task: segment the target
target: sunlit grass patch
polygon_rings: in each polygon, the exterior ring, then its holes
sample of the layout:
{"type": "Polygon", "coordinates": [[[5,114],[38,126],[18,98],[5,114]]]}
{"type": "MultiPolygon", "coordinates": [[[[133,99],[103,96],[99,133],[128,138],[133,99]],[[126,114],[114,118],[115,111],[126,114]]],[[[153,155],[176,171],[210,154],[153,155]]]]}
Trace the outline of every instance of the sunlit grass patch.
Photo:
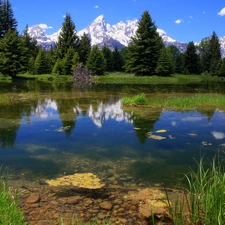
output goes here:
{"type": "Polygon", "coordinates": [[[192,109],[197,109],[203,107],[209,109],[214,108],[222,109],[220,110],[225,109],[225,96],[220,94],[197,94],[186,96],[158,97],[148,97],[148,99],[144,93],[131,97],[124,97],[121,102],[125,105],[146,105],[151,107],[155,107],[167,109],[172,109],[176,110],[177,109],[181,110],[192,109]]]}
{"type": "Polygon", "coordinates": [[[170,204],[169,197],[168,198],[169,207],[171,215],[175,225],[190,224],[204,224],[208,225],[215,224],[221,225],[224,224],[225,218],[225,193],[224,189],[225,185],[225,176],[224,169],[220,160],[213,159],[210,166],[206,166],[202,157],[198,163],[197,161],[197,170],[190,169],[190,173],[185,175],[186,179],[188,183],[188,187],[186,191],[183,199],[178,199],[174,205],[170,204]]]}
{"type": "Polygon", "coordinates": [[[24,225],[26,224],[25,221],[23,214],[20,210],[17,203],[18,203],[17,193],[16,192],[13,188],[8,187],[7,181],[6,177],[7,179],[6,169],[4,169],[1,165],[0,170],[0,224],[3,225],[15,225],[19,224],[20,225],[24,225]]]}

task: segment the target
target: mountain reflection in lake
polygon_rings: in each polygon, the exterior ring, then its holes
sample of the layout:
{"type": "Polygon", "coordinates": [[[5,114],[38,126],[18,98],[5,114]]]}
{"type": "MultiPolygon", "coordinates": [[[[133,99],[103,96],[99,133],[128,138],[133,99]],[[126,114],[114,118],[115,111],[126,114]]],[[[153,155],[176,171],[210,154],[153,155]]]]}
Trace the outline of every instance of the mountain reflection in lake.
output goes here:
{"type": "Polygon", "coordinates": [[[157,183],[166,184],[177,183],[181,173],[187,172],[190,166],[194,165],[193,158],[197,159],[204,154],[206,158],[212,158],[217,151],[225,149],[225,112],[190,111],[186,112],[166,111],[158,112],[148,109],[143,115],[123,110],[119,99],[111,98],[107,101],[84,102],[78,103],[77,99],[64,99],[56,100],[48,99],[36,101],[28,104],[22,103],[6,107],[0,111],[0,163],[9,166],[12,176],[19,179],[22,173],[24,179],[33,180],[57,177],[66,174],[72,174],[76,172],[91,172],[97,175],[105,182],[109,184],[117,184],[125,186],[145,186],[157,183]],[[157,140],[159,136],[163,140],[157,140]]]}

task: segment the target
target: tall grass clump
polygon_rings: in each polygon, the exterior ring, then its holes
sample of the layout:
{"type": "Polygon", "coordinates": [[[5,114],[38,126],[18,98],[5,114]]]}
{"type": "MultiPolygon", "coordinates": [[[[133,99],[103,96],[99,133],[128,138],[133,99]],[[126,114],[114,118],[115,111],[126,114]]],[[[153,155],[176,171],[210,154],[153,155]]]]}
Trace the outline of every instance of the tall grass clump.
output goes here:
{"type": "Polygon", "coordinates": [[[134,97],[124,97],[122,100],[123,103],[125,104],[129,104],[142,105],[146,105],[147,103],[147,99],[145,94],[143,93],[141,93],[141,94],[133,96],[134,97]]]}
{"type": "Polygon", "coordinates": [[[221,225],[225,224],[225,177],[224,170],[222,167],[222,163],[215,157],[208,167],[204,164],[202,157],[197,164],[197,172],[191,169],[189,174],[186,174],[185,176],[188,183],[188,189],[185,195],[185,201],[177,201],[177,205],[173,206],[169,204],[170,212],[175,224],[179,225],[182,224],[199,224],[210,225],[214,224],[221,225]]]}
{"type": "Polygon", "coordinates": [[[17,194],[15,190],[11,188],[8,187],[7,183],[7,169],[3,168],[3,166],[0,166],[0,224],[3,225],[25,225],[25,219],[17,204],[18,202],[17,194]]]}

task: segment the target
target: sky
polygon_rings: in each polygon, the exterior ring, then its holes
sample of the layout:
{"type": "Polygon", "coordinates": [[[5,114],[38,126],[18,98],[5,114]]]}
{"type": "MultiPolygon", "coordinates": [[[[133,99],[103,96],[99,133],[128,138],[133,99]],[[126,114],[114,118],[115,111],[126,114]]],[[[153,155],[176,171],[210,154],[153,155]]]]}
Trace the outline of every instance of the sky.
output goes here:
{"type": "Polygon", "coordinates": [[[63,23],[65,14],[69,13],[76,27],[77,31],[87,27],[97,17],[103,14],[107,23],[112,25],[121,21],[126,22],[127,20],[140,19],[144,11],[148,10],[152,19],[157,27],[163,30],[172,38],[178,41],[187,42],[193,41],[198,42],[202,39],[211,35],[214,30],[219,37],[225,36],[225,0],[141,0],[58,0],[11,0],[14,15],[18,23],[18,29],[21,33],[27,25],[32,26],[41,23],[47,34],[51,34],[59,30],[63,23]]]}

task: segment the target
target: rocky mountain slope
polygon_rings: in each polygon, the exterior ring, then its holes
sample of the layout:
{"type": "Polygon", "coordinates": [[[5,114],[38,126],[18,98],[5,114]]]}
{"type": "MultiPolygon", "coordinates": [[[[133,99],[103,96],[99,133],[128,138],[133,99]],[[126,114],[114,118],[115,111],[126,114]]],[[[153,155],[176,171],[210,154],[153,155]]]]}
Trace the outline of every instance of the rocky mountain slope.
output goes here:
{"type": "MultiPolygon", "coordinates": [[[[100,15],[86,28],[77,32],[78,36],[82,36],[84,32],[89,36],[92,45],[97,45],[101,47],[105,44],[111,48],[115,48],[117,46],[119,49],[125,47],[123,46],[128,46],[132,36],[134,36],[137,29],[138,20],[129,20],[125,22],[120,22],[114,25],[111,25],[107,23],[103,15],[100,15]]],[[[37,39],[38,45],[42,46],[46,49],[48,49],[56,43],[61,30],[61,29],[55,33],[51,35],[47,35],[44,31],[39,25],[31,26],[28,31],[32,38],[37,39]]],[[[187,43],[182,42],[175,40],[168,36],[166,32],[160,29],[156,29],[162,38],[166,46],[174,45],[182,52],[186,51],[187,43]]],[[[220,38],[222,54],[225,56],[225,37],[220,38]]]]}

